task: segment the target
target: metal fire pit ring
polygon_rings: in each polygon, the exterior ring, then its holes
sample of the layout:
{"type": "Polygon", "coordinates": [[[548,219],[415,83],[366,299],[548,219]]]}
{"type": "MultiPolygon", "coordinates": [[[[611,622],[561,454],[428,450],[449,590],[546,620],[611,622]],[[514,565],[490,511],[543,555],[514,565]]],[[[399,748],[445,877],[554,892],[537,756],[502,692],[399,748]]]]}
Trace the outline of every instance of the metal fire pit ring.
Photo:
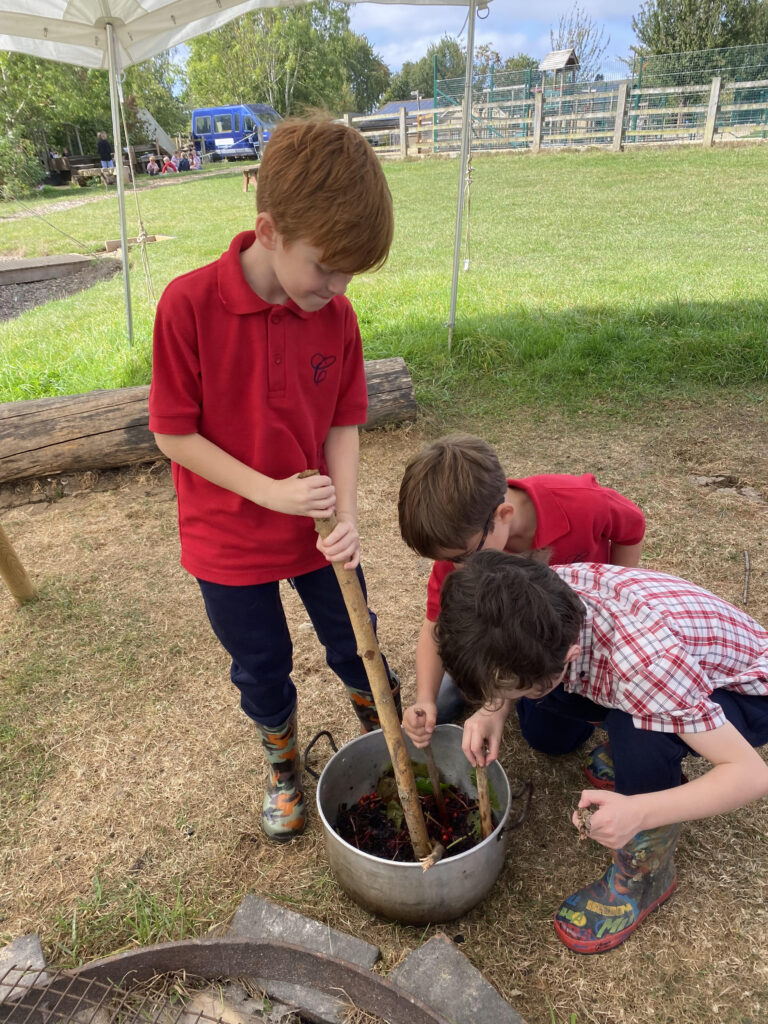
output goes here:
{"type": "MultiPolygon", "coordinates": [[[[292,944],[238,939],[216,938],[166,943],[115,955],[73,970],[60,972],[49,984],[32,984],[17,1002],[0,1005],[0,1020],[5,1024],[55,1024],[56,1020],[71,1019],[85,1009],[94,1010],[94,991],[107,985],[123,986],[149,980],[157,975],[183,972],[202,979],[258,977],[305,985],[322,990],[337,997],[343,992],[357,1008],[395,1024],[452,1024],[449,1020],[414,996],[373,972],[342,960],[292,944]]],[[[107,1005],[109,991],[95,1005],[107,1005]]]]}

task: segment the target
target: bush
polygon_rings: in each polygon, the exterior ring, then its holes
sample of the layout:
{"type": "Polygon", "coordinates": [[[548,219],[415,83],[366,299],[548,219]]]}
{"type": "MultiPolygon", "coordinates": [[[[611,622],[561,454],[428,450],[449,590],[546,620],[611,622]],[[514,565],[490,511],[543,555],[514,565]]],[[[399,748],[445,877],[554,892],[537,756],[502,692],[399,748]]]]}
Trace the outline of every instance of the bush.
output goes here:
{"type": "Polygon", "coordinates": [[[7,201],[18,198],[31,191],[41,182],[45,174],[45,170],[37,157],[33,146],[27,139],[15,137],[13,132],[6,136],[0,136],[0,200],[7,201]]]}

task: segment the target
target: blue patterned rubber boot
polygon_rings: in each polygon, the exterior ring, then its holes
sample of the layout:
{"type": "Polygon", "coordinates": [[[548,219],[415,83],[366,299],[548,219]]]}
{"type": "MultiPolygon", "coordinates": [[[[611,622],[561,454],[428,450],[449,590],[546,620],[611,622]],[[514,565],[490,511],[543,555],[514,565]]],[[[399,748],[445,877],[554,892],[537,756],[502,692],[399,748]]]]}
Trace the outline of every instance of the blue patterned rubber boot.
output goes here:
{"type": "MultiPolygon", "coordinates": [[[[613,791],[615,787],[615,777],[610,740],[596,747],[590,752],[584,765],[584,772],[593,789],[609,790],[613,791]]],[[[686,776],[681,769],[680,782],[685,784],[688,780],[686,776]]]]}
{"type": "Polygon", "coordinates": [[[601,879],[567,898],[555,914],[554,927],[559,939],[574,952],[585,954],[601,953],[614,948],[623,942],[652,911],[668,899],[676,885],[676,872],[673,857],[681,829],[679,824],[640,832],[622,849],[613,851],[613,863],[601,879]]]}
{"type": "Polygon", "coordinates": [[[306,813],[303,787],[301,781],[301,761],[296,739],[296,710],[281,726],[271,728],[255,723],[270,767],[270,771],[261,814],[263,830],[270,839],[281,842],[290,840],[303,832],[306,824],[306,813]]]}
{"type": "Polygon", "coordinates": [[[596,747],[590,752],[584,765],[584,772],[593,789],[610,790],[615,790],[615,777],[610,742],[606,741],[596,747]]]}
{"type": "MultiPolygon", "coordinates": [[[[363,733],[369,733],[381,727],[372,692],[358,689],[350,686],[345,686],[354,710],[360,722],[363,733]]],[[[390,669],[389,679],[392,696],[399,719],[402,723],[402,707],[399,677],[390,669]]]]}

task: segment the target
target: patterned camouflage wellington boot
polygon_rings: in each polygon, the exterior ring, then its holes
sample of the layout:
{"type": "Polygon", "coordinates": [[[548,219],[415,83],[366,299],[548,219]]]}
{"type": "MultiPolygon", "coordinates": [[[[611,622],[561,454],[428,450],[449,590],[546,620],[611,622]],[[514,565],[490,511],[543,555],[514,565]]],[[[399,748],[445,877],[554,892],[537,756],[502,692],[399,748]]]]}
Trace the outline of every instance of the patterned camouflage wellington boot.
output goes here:
{"type": "MultiPolygon", "coordinates": [[[[610,741],[606,742],[597,746],[590,752],[584,765],[584,772],[593,789],[615,790],[615,776],[610,741]]],[[[681,770],[681,784],[688,781],[686,776],[681,770]]]]}
{"type": "Polygon", "coordinates": [[[303,832],[306,824],[304,793],[301,781],[301,762],[296,740],[296,711],[281,726],[271,728],[255,723],[270,767],[270,771],[262,811],[262,827],[268,838],[278,841],[287,841],[303,832]]]}
{"type": "Polygon", "coordinates": [[[611,751],[610,742],[606,742],[597,746],[590,752],[584,765],[584,772],[593,789],[613,790],[615,786],[614,768],[611,751]]]}
{"type": "MultiPolygon", "coordinates": [[[[380,728],[380,723],[372,694],[368,692],[350,686],[346,686],[353,708],[361,724],[361,733],[368,733],[380,728]]],[[[399,721],[402,721],[402,707],[399,677],[390,669],[389,676],[390,686],[399,721]]]]}
{"type": "Polygon", "coordinates": [[[556,933],[563,943],[575,952],[586,954],[605,952],[621,944],[655,908],[661,905],[672,893],[676,884],[676,872],[673,857],[681,829],[679,824],[640,832],[622,849],[613,851],[613,864],[600,880],[570,896],[559,908],[554,919],[556,933]]]}

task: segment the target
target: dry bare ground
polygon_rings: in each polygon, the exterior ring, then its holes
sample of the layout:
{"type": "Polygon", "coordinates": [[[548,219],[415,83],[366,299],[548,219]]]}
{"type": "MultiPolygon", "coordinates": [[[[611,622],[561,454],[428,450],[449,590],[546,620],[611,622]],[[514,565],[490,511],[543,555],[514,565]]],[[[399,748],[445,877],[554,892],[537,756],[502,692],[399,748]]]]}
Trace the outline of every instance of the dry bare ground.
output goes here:
{"type": "MultiPolygon", "coordinates": [[[[0,591],[0,686],[11,719],[3,725],[8,760],[0,759],[4,824],[0,844],[0,931],[9,937],[37,930],[53,960],[56,913],[71,917],[78,900],[90,900],[95,875],[104,887],[129,879],[165,900],[177,889],[189,904],[221,907],[217,919],[198,923],[199,933],[222,926],[247,891],[273,899],[381,946],[385,972],[434,932],[375,919],[344,895],[328,870],[317,814],[302,838],[279,849],[261,839],[257,825],[264,769],[253,734],[228,680],[228,663],[207,625],[196,585],[178,566],[174,497],[167,467],[161,463],[116,474],[113,490],[88,489],[57,501],[20,505],[2,512],[4,526],[41,591],[41,602],[20,610],[0,591]]],[[[506,866],[487,900],[443,931],[465,938],[460,948],[531,1024],[575,1021],[599,1024],[757,1024],[768,1019],[768,802],[685,827],[678,854],[679,883],[676,895],[618,950],[598,957],[577,957],[557,942],[550,919],[562,898],[603,872],[607,851],[593,843],[579,843],[568,819],[583,784],[580,753],[554,760],[530,751],[510,724],[501,761],[512,782],[531,778],[535,786],[530,818],[511,836],[506,866]]],[[[451,423],[487,437],[511,473],[594,471],[600,480],[633,497],[645,509],[649,524],[644,564],[692,579],[730,600],[768,623],[766,526],[768,510],[768,409],[660,407],[629,423],[514,416],[508,423],[451,423]],[[732,474],[737,489],[701,489],[693,476],[732,474]],[[752,569],[746,586],[745,551],[752,569]]],[[[361,462],[361,530],[371,603],[379,615],[381,644],[412,694],[414,648],[423,610],[429,564],[404,548],[396,524],[396,496],[404,464],[426,438],[446,431],[446,424],[424,423],[363,435],[361,462]]],[[[329,673],[300,603],[287,587],[284,596],[294,636],[302,747],[319,728],[330,728],[340,743],[358,732],[339,683],[329,673]]],[[[93,955],[114,951],[103,937],[93,955]]]]}

